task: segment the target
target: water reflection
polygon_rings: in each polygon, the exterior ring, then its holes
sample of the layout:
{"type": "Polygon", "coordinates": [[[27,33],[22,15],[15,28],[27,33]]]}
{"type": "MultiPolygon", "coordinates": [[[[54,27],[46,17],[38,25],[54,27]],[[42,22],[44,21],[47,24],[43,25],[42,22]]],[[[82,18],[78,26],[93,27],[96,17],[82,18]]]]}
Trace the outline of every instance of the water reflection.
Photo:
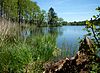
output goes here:
{"type": "Polygon", "coordinates": [[[30,29],[24,29],[21,34],[23,37],[27,37],[32,35],[33,36],[45,35],[49,35],[50,33],[51,36],[55,36],[56,38],[55,37],[56,43],[58,48],[65,49],[66,49],[66,51],[70,50],[71,55],[73,55],[73,52],[78,50],[79,44],[79,40],[77,39],[82,38],[83,38],[84,35],[88,33],[84,30],[82,29],[86,26],[64,26],[62,27],[41,27],[35,28],[28,30],[30,29]]]}

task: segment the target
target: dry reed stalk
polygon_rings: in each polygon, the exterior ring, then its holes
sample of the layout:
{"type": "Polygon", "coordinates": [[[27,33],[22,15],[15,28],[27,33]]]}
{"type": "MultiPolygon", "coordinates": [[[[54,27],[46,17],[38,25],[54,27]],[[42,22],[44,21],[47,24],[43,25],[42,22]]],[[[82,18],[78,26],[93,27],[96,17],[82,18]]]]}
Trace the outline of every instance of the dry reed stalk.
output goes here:
{"type": "Polygon", "coordinates": [[[11,36],[17,34],[15,33],[16,31],[16,27],[15,23],[13,23],[4,19],[0,19],[0,39],[3,40],[7,37],[5,36],[11,36]]]}

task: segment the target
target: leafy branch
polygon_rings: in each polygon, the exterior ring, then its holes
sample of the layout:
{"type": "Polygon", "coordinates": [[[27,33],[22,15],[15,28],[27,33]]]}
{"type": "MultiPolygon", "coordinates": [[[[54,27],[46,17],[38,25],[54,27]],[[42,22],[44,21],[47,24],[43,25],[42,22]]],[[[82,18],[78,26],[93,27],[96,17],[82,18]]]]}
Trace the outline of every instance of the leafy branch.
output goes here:
{"type": "MultiPolygon", "coordinates": [[[[98,47],[100,47],[100,35],[99,34],[100,34],[100,27],[98,26],[98,28],[96,28],[96,26],[94,26],[98,24],[99,25],[100,24],[100,13],[98,15],[95,16],[94,14],[93,18],[91,18],[91,20],[89,21],[87,19],[86,24],[87,24],[87,29],[89,29],[90,28],[92,32],[93,36],[98,47]],[[93,19],[93,18],[95,18],[93,19]]],[[[96,10],[98,10],[100,12],[100,7],[96,8],[96,10]]]]}

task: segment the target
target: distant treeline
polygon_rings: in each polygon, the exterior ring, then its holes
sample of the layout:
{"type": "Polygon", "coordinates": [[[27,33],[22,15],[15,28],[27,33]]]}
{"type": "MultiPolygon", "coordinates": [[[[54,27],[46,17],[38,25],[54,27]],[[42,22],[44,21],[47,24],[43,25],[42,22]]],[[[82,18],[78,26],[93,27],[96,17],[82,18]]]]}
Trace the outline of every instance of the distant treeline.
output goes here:
{"type": "Polygon", "coordinates": [[[66,25],[85,25],[86,23],[86,21],[82,21],[76,22],[77,21],[71,22],[67,22],[65,21],[61,24],[66,25]]]}
{"type": "MultiPolygon", "coordinates": [[[[71,22],[64,21],[63,20],[62,25],[74,25],[78,26],[82,25],[86,25],[86,21],[81,21],[75,22],[77,21],[71,22]]],[[[96,23],[94,24],[96,25],[100,25],[100,18],[96,19],[98,20],[91,20],[96,23]]],[[[89,21],[91,21],[90,19],[89,21]]]]}

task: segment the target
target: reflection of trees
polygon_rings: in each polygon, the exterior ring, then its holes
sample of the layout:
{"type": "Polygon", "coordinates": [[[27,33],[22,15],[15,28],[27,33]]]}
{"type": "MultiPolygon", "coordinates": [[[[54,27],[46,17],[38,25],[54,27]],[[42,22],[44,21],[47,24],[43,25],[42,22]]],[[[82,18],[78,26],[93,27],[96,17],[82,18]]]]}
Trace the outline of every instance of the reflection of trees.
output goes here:
{"type": "Polygon", "coordinates": [[[55,42],[56,40],[58,36],[58,35],[62,35],[61,27],[33,27],[35,28],[32,28],[28,29],[30,28],[25,28],[22,30],[21,31],[21,36],[24,38],[26,38],[30,36],[41,36],[45,35],[46,36],[50,35],[52,39],[54,39],[55,42]]]}
{"type": "Polygon", "coordinates": [[[31,31],[31,35],[43,35],[44,33],[43,28],[39,27],[34,27],[36,28],[33,28],[29,31],[31,31]]]}
{"type": "Polygon", "coordinates": [[[49,32],[52,36],[52,34],[57,34],[58,32],[57,28],[55,28],[49,27],[48,30],[48,34],[49,32]]]}
{"type": "Polygon", "coordinates": [[[49,33],[54,40],[54,41],[58,42],[56,40],[60,34],[61,36],[62,34],[61,27],[49,27],[48,30],[48,35],[49,33]]]}
{"type": "Polygon", "coordinates": [[[24,38],[26,38],[30,36],[34,36],[43,35],[44,33],[43,34],[43,29],[38,27],[35,27],[31,29],[27,28],[23,28],[21,31],[21,36],[24,38]]]}
{"type": "Polygon", "coordinates": [[[60,27],[49,27],[48,29],[48,33],[52,35],[61,35],[62,34],[61,29],[60,27]]]}
{"type": "Polygon", "coordinates": [[[36,36],[37,35],[48,35],[49,34],[55,36],[53,35],[59,36],[57,35],[62,35],[62,31],[61,27],[36,27],[32,28],[22,28],[21,33],[23,33],[27,35],[27,31],[29,33],[28,36],[30,33],[30,37],[32,35],[36,36]]]}

